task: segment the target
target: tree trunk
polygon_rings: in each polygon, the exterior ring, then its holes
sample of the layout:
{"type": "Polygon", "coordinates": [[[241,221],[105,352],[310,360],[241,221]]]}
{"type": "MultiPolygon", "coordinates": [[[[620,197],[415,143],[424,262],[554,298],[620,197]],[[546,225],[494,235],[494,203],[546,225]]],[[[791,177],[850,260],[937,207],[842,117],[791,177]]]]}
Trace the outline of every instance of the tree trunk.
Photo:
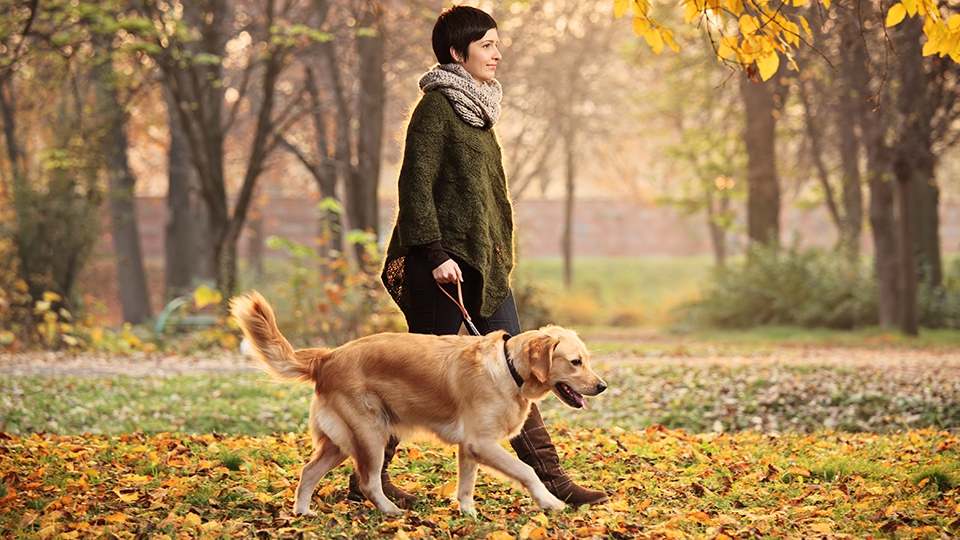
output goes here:
{"type": "Polygon", "coordinates": [[[568,130],[564,135],[564,149],[566,161],[566,178],[562,243],[564,283],[568,290],[572,287],[573,279],[573,217],[575,178],[575,139],[572,129],[568,128],[568,130]]]}
{"type": "Polygon", "coordinates": [[[135,181],[129,167],[126,154],[128,145],[125,116],[113,85],[113,75],[110,62],[104,62],[95,67],[98,114],[105,124],[104,148],[109,191],[109,202],[119,287],[119,297],[124,321],[133,324],[144,324],[151,316],[150,303],[137,224],[134,187],[135,181]]]}
{"type": "MultiPolygon", "coordinates": [[[[822,140],[823,136],[811,100],[808,96],[806,81],[801,78],[799,82],[797,95],[803,107],[807,136],[810,147],[810,152],[824,195],[825,202],[829,215],[837,229],[840,240],[838,244],[842,246],[843,242],[844,219],[837,205],[830,181],[830,176],[827,165],[823,158],[822,140]]],[[[816,87],[815,95],[822,99],[824,90],[816,87]]],[[[821,117],[825,114],[821,112],[821,117]]]]}
{"type": "MultiPolygon", "coordinates": [[[[176,110],[189,144],[191,160],[197,173],[204,208],[201,214],[205,214],[205,226],[214,268],[214,276],[219,287],[223,273],[220,267],[223,251],[222,243],[227,236],[230,220],[224,176],[224,147],[225,131],[223,109],[225,87],[211,82],[223,80],[223,68],[221,63],[194,64],[168,58],[161,58],[166,77],[165,82],[177,105],[176,110]]],[[[183,3],[183,21],[200,34],[200,39],[182,44],[193,54],[221,55],[226,42],[224,30],[228,9],[226,0],[212,0],[203,4],[183,3]]],[[[230,294],[220,288],[226,302],[230,294]]]]}
{"type": "Polygon", "coordinates": [[[208,207],[197,184],[191,183],[190,201],[194,224],[196,232],[194,242],[196,246],[197,256],[194,262],[195,266],[193,276],[196,281],[212,284],[216,281],[217,270],[216,243],[217,239],[212,232],[213,228],[208,207]]]}
{"type": "Polygon", "coordinates": [[[198,246],[202,237],[194,220],[195,216],[191,201],[192,186],[189,145],[183,130],[176,108],[177,106],[169,91],[164,92],[168,107],[168,121],[170,136],[170,144],[168,154],[168,180],[167,213],[165,228],[165,296],[168,300],[186,294],[191,290],[199,263],[200,253],[198,246]]]}
{"type": "MultiPolygon", "coordinates": [[[[334,252],[342,251],[342,233],[341,212],[324,208],[328,201],[340,202],[337,193],[338,171],[343,169],[338,162],[343,146],[338,143],[338,136],[348,132],[340,129],[341,117],[345,117],[346,110],[340,111],[341,103],[335,105],[336,112],[333,116],[333,137],[328,131],[326,118],[320,96],[320,88],[313,71],[307,67],[306,74],[307,92],[311,100],[311,116],[313,120],[318,160],[310,160],[294,147],[294,151],[311,173],[316,181],[321,201],[321,206],[318,213],[318,227],[319,253],[323,261],[329,260],[334,252]]],[[[335,55],[327,54],[333,75],[331,79],[338,97],[342,97],[342,90],[340,86],[339,69],[335,62],[335,55]]],[[[322,262],[321,273],[330,278],[329,266],[326,262],[322,262]]],[[[325,47],[333,47],[332,43],[327,43],[325,47]]]]}
{"type": "MultiPolygon", "coordinates": [[[[845,43],[850,46],[849,64],[845,63],[842,71],[847,78],[850,89],[857,94],[857,107],[852,109],[861,128],[861,135],[866,155],[866,180],[869,190],[868,216],[874,249],[874,267],[876,275],[878,294],[878,319],[881,327],[888,330],[898,325],[898,312],[901,301],[899,265],[899,249],[897,243],[897,226],[894,208],[894,193],[891,166],[891,150],[885,136],[889,129],[889,116],[868,97],[877,94],[870,86],[871,74],[869,70],[871,65],[861,44],[845,43]]],[[[854,28],[854,33],[859,37],[863,31],[860,18],[850,15],[850,21],[854,28]]],[[[876,13],[863,12],[861,18],[866,20],[876,13]]],[[[871,9],[871,4],[863,4],[864,10],[871,9]]],[[[882,94],[875,97],[884,99],[882,94]]]]}
{"type": "MultiPolygon", "coordinates": [[[[285,63],[285,52],[274,49],[270,51],[264,70],[262,94],[254,135],[243,181],[233,212],[220,238],[220,250],[218,278],[218,288],[223,296],[224,306],[226,302],[236,291],[237,258],[238,241],[249,210],[254,190],[264,165],[270,145],[268,140],[273,132],[273,111],[275,103],[276,83],[285,63]]],[[[272,14],[272,2],[267,12],[272,14]]]]}
{"type": "Polygon", "coordinates": [[[933,113],[933,108],[927,93],[921,46],[922,27],[919,19],[909,18],[899,25],[900,83],[897,104],[900,120],[893,167],[897,182],[896,193],[898,200],[899,219],[901,304],[899,325],[903,333],[913,336],[919,334],[916,257],[917,250],[916,233],[916,211],[913,200],[914,185],[923,179],[919,172],[925,170],[927,161],[931,159],[930,123],[933,113]]]}
{"type": "Polygon", "coordinates": [[[943,277],[940,238],[939,235],[939,189],[934,177],[934,168],[932,159],[920,164],[915,173],[915,180],[913,197],[917,227],[916,234],[921,281],[934,291],[942,289],[943,277]]]}
{"type": "MultiPolygon", "coordinates": [[[[863,209],[862,181],[859,169],[859,140],[856,135],[853,123],[849,121],[849,115],[842,113],[837,116],[838,122],[837,126],[840,139],[840,151],[842,167],[842,198],[844,211],[841,225],[839,247],[851,264],[856,264],[859,258],[860,250],[860,236],[862,231],[863,209]]],[[[849,111],[855,104],[848,93],[841,100],[841,111],[849,111]]]]}
{"type": "Polygon", "coordinates": [[[907,173],[906,180],[902,179],[904,171],[899,170],[903,165],[895,165],[894,169],[897,173],[896,192],[900,221],[899,226],[900,261],[900,280],[901,300],[899,315],[899,327],[904,334],[911,336],[917,336],[919,331],[918,299],[916,258],[915,217],[914,212],[911,180],[911,176],[907,173]]]}
{"type": "Polygon", "coordinates": [[[741,77],[740,88],[745,107],[746,117],[744,136],[748,161],[747,181],[748,185],[748,235],[751,241],[765,245],[775,244],[779,242],[779,221],[780,195],[776,168],[775,147],[775,115],[774,84],[776,77],[766,82],[756,82],[746,77],[741,77]]]}
{"type": "Polygon", "coordinates": [[[851,14],[844,13],[841,17],[841,24],[839,30],[841,37],[840,47],[842,68],[839,73],[841,92],[838,107],[834,114],[840,143],[840,154],[843,174],[842,179],[842,197],[844,212],[840,235],[840,249],[847,257],[851,264],[857,264],[860,252],[860,240],[863,222],[863,199],[862,180],[860,172],[860,141],[856,133],[856,115],[851,115],[849,111],[856,111],[859,106],[858,100],[864,100],[864,95],[857,85],[856,65],[862,66],[866,62],[861,35],[858,23],[851,14]]]}
{"type": "MultiPolygon", "coordinates": [[[[378,202],[378,190],[384,114],[385,109],[384,38],[380,30],[379,13],[374,12],[377,8],[371,5],[368,15],[370,26],[376,30],[375,34],[357,35],[356,44],[359,60],[359,127],[357,149],[357,160],[348,189],[348,217],[351,228],[363,230],[377,234],[379,229],[378,202]]],[[[357,246],[358,257],[363,251],[363,246],[357,246]]]]}
{"type": "Polygon", "coordinates": [[[6,149],[12,173],[14,186],[23,182],[23,175],[21,153],[17,141],[16,116],[16,103],[13,86],[9,78],[0,79],[0,118],[3,122],[6,149]]]}
{"type": "MultiPolygon", "coordinates": [[[[715,264],[719,267],[724,267],[726,255],[726,230],[717,223],[717,210],[714,206],[713,188],[708,186],[706,195],[707,199],[707,215],[708,227],[715,258],[715,264]]],[[[729,197],[722,191],[720,196],[719,211],[720,215],[725,214],[729,207],[729,197]]]]}
{"type": "Polygon", "coordinates": [[[898,323],[898,310],[901,303],[899,255],[896,232],[897,226],[894,211],[893,181],[888,178],[889,166],[875,154],[888,151],[883,147],[878,147],[875,140],[873,148],[868,147],[868,183],[870,191],[869,216],[874,247],[874,266],[876,275],[878,292],[878,317],[881,328],[888,329],[896,327],[898,323]]]}
{"type": "Polygon", "coordinates": [[[247,229],[249,235],[247,238],[247,269],[258,280],[264,275],[264,226],[262,213],[260,208],[255,208],[250,211],[247,229]]]}

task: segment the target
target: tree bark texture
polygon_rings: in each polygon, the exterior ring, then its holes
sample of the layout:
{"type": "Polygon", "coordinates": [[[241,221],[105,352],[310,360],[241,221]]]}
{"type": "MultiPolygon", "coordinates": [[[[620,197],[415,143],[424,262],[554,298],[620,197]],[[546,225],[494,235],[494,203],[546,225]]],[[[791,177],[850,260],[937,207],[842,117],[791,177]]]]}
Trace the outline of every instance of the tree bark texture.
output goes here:
{"type": "Polygon", "coordinates": [[[110,62],[105,62],[95,67],[98,114],[105,124],[104,148],[109,189],[109,202],[113,240],[118,274],[119,296],[124,321],[133,324],[144,324],[152,316],[138,231],[134,193],[135,180],[129,167],[126,154],[128,148],[125,113],[113,87],[110,62]]]}
{"type": "Polygon", "coordinates": [[[776,77],[766,82],[755,82],[747,77],[741,77],[740,88],[746,115],[744,138],[747,153],[748,169],[747,173],[748,191],[747,211],[748,215],[748,236],[751,241],[766,245],[779,243],[779,223],[780,193],[777,174],[775,148],[775,118],[774,81],[776,77]]]}
{"type": "Polygon", "coordinates": [[[564,283],[567,289],[572,288],[573,278],[573,261],[574,257],[573,240],[573,230],[574,222],[573,213],[575,196],[576,158],[575,138],[572,127],[568,127],[564,137],[565,170],[566,174],[562,244],[564,283]]]}
{"type": "Polygon", "coordinates": [[[918,246],[918,256],[920,267],[919,279],[929,287],[935,290],[942,288],[943,278],[940,235],[939,234],[939,189],[935,180],[932,164],[928,163],[917,170],[915,180],[913,198],[917,220],[916,238],[918,246]]]}
{"type": "MultiPolygon", "coordinates": [[[[383,70],[385,41],[380,28],[380,14],[376,12],[377,7],[371,5],[367,15],[368,23],[377,33],[369,35],[360,35],[355,39],[359,61],[359,127],[357,147],[357,163],[353,170],[348,187],[348,217],[351,228],[378,233],[379,223],[377,198],[380,168],[380,158],[385,107],[385,75],[383,70]]],[[[362,246],[358,246],[358,253],[362,252],[362,246]]]]}
{"type": "MultiPolygon", "coordinates": [[[[272,117],[275,103],[276,83],[285,63],[285,52],[274,49],[270,54],[266,61],[262,83],[262,94],[254,138],[247,163],[245,176],[233,212],[228,221],[225,233],[221,238],[218,280],[218,288],[224,296],[224,301],[235,293],[237,265],[237,246],[252,198],[254,189],[261,173],[271,144],[268,139],[272,136],[274,128],[272,117]]],[[[272,16],[272,7],[268,11],[272,16]]]]}
{"type": "Polygon", "coordinates": [[[263,218],[259,208],[254,208],[249,212],[247,246],[247,268],[251,273],[258,278],[262,277],[264,273],[264,245],[265,243],[263,218]]]}
{"type": "Polygon", "coordinates": [[[905,334],[911,336],[917,336],[919,332],[918,290],[916,260],[915,219],[913,203],[913,191],[910,181],[902,181],[898,172],[896,185],[897,207],[899,211],[900,223],[898,240],[901,247],[900,256],[900,278],[901,302],[899,312],[899,328],[905,334]]]}
{"type": "MultiPolygon", "coordinates": [[[[320,87],[312,69],[306,68],[306,82],[311,104],[311,118],[313,122],[316,140],[317,158],[312,161],[297,150],[297,155],[312,174],[316,182],[321,200],[331,199],[339,202],[337,191],[339,172],[344,168],[340,166],[338,153],[342,147],[337,140],[337,136],[340,132],[341,116],[345,117],[346,111],[341,115],[339,100],[333,115],[333,141],[327,127],[327,122],[320,96],[320,87]]],[[[342,251],[342,231],[341,214],[337,212],[321,210],[318,219],[319,254],[326,260],[335,252],[342,251]]],[[[338,66],[332,61],[336,57],[328,56],[331,61],[328,68],[339,74],[338,66]]],[[[335,85],[340,85],[339,76],[331,77],[335,85]]],[[[335,92],[342,97],[342,88],[337,87],[335,92]]],[[[328,269],[324,267],[320,271],[329,277],[328,269]]],[[[333,47],[333,43],[329,42],[324,46],[333,47]]]]}
{"type": "MultiPolygon", "coordinates": [[[[877,106],[877,100],[884,99],[885,94],[878,94],[871,86],[871,65],[862,46],[844,41],[845,46],[851,47],[844,55],[843,72],[848,81],[849,88],[857,95],[857,106],[851,110],[861,128],[861,136],[866,156],[865,179],[869,189],[868,216],[874,249],[874,263],[878,292],[878,320],[882,328],[889,329],[897,327],[899,306],[901,302],[899,255],[897,235],[897,221],[894,208],[894,179],[892,175],[892,150],[886,139],[886,134],[890,129],[890,117],[883,108],[877,106]]],[[[848,20],[854,26],[857,37],[866,31],[861,25],[861,20],[868,19],[876,13],[865,11],[860,19],[850,13],[848,20]]],[[[865,10],[871,9],[870,4],[862,4],[865,10]]]]}
{"type": "Polygon", "coordinates": [[[718,204],[714,201],[713,189],[706,189],[707,209],[707,219],[710,236],[715,258],[715,264],[719,267],[724,267],[726,258],[726,230],[717,223],[718,214],[723,215],[728,211],[730,200],[725,191],[720,193],[719,209],[714,206],[718,204]]]}
{"type": "Polygon", "coordinates": [[[909,18],[899,25],[899,88],[897,107],[900,120],[894,158],[893,168],[897,184],[896,191],[899,214],[900,268],[901,299],[899,324],[902,332],[913,336],[917,335],[919,326],[918,305],[916,220],[917,216],[914,204],[914,185],[924,179],[919,172],[925,170],[928,160],[932,160],[930,123],[933,115],[933,107],[928,96],[921,46],[922,27],[919,19],[909,18]]]}
{"type": "Polygon", "coordinates": [[[13,84],[9,78],[5,78],[0,81],[0,117],[3,121],[5,142],[8,157],[12,172],[14,185],[23,181],[22,161],[21,154],[17,139],[16,116],[16,102],[13,84]]]}
{"type": "MultiPolygon", "coordinates": [[[[224,87],[210,82],[223,80],[223,66],[219,62],[199,64],[189,63],[172,56],[160,56],[159,61],[165,72],[164,84],[172,95],[180,125],[187,140],[191,160],[197,174],[204,210],[198,213],[206,215],[205,232],[210,244],[210,257],[215,267],[214,274],[219,286],[222,272],[221,265],[222,242],[228,230],[229,220],[224,174],[224,146],[226,123],[223,117],[224,87]]],[[[197,29],[200,39],[179,44],[193,55],[202,54],[221,55],[226,42],[225,28],[228,9],[226,0],[211,0],[203,4],[187,2],[183,4],[183,20],[191,28],[197,29]]]]}
{"type": "MultiPolygon", "coordinates": [[[[169,52],[158,59],[166,74],[166,82],[177,103],[177,111],[190,146],[192,160],[197,171],[208,217],[208,234],[213,240],[212,252],[216,267],[216,281],[225,303],[234,292],[236,281],[237,245],[255,185],[264,166],[264,161],[275,143],[273,113],[277,79],[286,63],[287,51],[284,45],[270,41],[270,48],[250,64],[243,76],[254,74],[258,77],[243,89],[250,90],[245,97],[257,114],[253,137],[241,186],[232,213],[228,204],[224,174],[225,132],[236,118],[238,104],[245,100],[237,100],[228,114],[224,114],[225,86],[211,83],[224,80],[222,62],[189,63],[181,61],[169,52]]],[[[203,4],[183,3],[183,21],[199,32],[200,39],[178,44],[194,54],[222,56],[228,36],[226,30],[232,5],[225,0],[211,0],[203,4]]],[[[276,0],[266,0],[264,7],[263,29],[273,28],[276,0]]]]}
{"type": "Polygon", "coordinates": [[[842,13],[839,31],[841,36],[840,51],[842,68],[839,73],[840,91],[840,99],[832,117],[836,120],[837,132],[840,142],[840,154],[842,170],[842,198],[844,210],[840,233],[840,248],[852,264],[859,262],[860,244],[864,214],[862,179],[860,171],[860,154],[861,144],[856,132],[857,123],[857,115],[849,113],[858,109],[860,101],[866,99],[863,90],[859,87],[856,71],[864,66],[866,61],[859,24],[852,13],[842,13]]]}
{"type": "Polygon", "coordinates": [[[191,177],[192,171],[189,145],[181,125],[176,104],[169,91],[164,91],[168,106],[168,124],[170,135],[170,144],[168,152],[168,176],[167,217],[164,240],[165,252],[165,296],[168,300],[186,294],[191,290],[196,275],[197,261],[201,254],[198,248],[199,240],[202,236],[198,230],[191,202],[192,181],[191,177]]]}

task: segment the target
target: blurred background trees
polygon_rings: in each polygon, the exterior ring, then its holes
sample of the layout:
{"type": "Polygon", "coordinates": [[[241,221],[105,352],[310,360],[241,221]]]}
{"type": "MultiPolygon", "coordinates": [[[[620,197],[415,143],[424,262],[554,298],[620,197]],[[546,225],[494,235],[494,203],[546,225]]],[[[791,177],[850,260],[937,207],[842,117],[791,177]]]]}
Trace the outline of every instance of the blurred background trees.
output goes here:
{"type": "MultiPolygon", "coordinates": [[[[906,10],[904,20],[887,29],[887,7],[875,2],[791,3],[777,9],[787,31],[769,51],[762,40],[776,25],[754,25],[744,17],[720,20],[703,2],[670,3],[537,0],[479,4],[499,21],[504,57],[498,77],[504,85],[504,115],[497,127],[515,200],[562,199],[562,281],[574,286],[576,202],[585,198],[668,204],[703,217],[718,269],[694,312],[709,324],[793,323],[850,326],[876,324],[914,335],[920,326],[958,325],[954,284],[944,269],[938,209],[956,181],[944,173],[955,160],[958,65],[947,56],[924,55],[930,29],[906,10]],[[835,231],[836,245],[819,259],[796,250],[781,229],[781,210],[792,205],[823,206],[835,231]],[[828,279],[841,289],[866,279],[866,287],[844,294],[819,292],[819,305],[802,307],[802,298],[771,297],[782,290],[775,276],[789,271],[810,285],[828,279]],[[777,304],[787,313],[763,316],[777,304]],[[633,24],[616,16],[630,12],[633,24]]],[[[428,42],[432,24],[445,3],[434,0],[208,0],[187,3],[172,0],[0,1],[0,108],[4,142],[0,156],[0,316],[4,341],[35,334],[41,327],[69,329],[76,314],[92,307],[75,286],[101,236],[110,235],[123,320],[134,324],[150,320],[166,301],[210,281],[225,299],[247,284],[240,268],[262,268],[261,211],[278,193],[316,199],[316,243],[298,256],[316,280],[310,289],[341,302],[344,288],[358,287],[375,295],[376,281],[351,277],[376,271],[378,235],[390,224],[380,202],[392,198],[405,116],[417,98],[416,80],[434,61],[428,42]],[[167,197],[164,265],[159,306],[139,246],[135,197],[146,192],[167,197]],[[249,261],[239,261],[239,243],[246,236],[249,261]]],[[[762,18],[766,4],[748,2],[741,8],[762,18]]],[[[643,235],[646,231],[610,230],[609,235],[643,235]]]]}

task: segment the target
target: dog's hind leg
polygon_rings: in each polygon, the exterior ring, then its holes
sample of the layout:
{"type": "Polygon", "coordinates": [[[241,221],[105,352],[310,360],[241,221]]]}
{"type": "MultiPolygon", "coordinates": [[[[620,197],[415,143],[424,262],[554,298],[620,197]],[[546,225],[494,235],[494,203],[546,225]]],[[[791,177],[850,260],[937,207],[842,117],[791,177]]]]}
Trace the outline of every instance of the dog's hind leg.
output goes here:
{"type": "Polygon", "coordinates": [[[396,515],[400,515],[404,512],[384,495],[381,480],[381,471],[384,459],[383,449],[390,435],[384,433],[365,431],[355,431],[356,437],[354,442],[356,467],[359,478],[359,487],[365,497],[384,513],[396,515]]]}
{"type": "Polygon", "coordinates": [[[471,457],[464,445],[460,445],[458,451],[458,478],[457,497],[462,515],[476,516],[476,511],[473,497],[477,475],[478,465],[477,461],[471,457]]]}
{"type": "Polygon", "coordinates": [[[299,483],[296,492],[296,501],[294,515],[316,515],[309,508],[313,492],[320,479],[330,471],[340,465],[348,456],[325,435],[320,435],[316,444],[310,460],[302,469],[299,483]]]}
{"type": "Polygon", "coordinates": [[[515,480],[525,487],[537,505],[543,510],[562,510],[566,504],[549,492],[544,484],[537,476],[533,468],[508,452],[498,444],[484,441],[462,444],[461,449],[465,446],[475,459],[480,463],[490,467],[515,480]]]}

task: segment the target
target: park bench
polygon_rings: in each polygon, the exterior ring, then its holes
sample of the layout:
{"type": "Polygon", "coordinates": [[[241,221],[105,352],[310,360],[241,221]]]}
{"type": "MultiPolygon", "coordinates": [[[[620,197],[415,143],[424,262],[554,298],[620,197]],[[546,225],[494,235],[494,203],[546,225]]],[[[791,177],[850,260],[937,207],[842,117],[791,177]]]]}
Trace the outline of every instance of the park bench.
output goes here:
{"type": "Polygon", "coordinates": [[[215,313],[201,313],[190,312],[188,308],[195,305],[193,294],[178,297],[168,302],[156,320],[155,329],[156,334],[162,334],[169,324],[179,331],[186,331],[192,329],[202,329],[217,325],[221,321],[215,313]]]}

